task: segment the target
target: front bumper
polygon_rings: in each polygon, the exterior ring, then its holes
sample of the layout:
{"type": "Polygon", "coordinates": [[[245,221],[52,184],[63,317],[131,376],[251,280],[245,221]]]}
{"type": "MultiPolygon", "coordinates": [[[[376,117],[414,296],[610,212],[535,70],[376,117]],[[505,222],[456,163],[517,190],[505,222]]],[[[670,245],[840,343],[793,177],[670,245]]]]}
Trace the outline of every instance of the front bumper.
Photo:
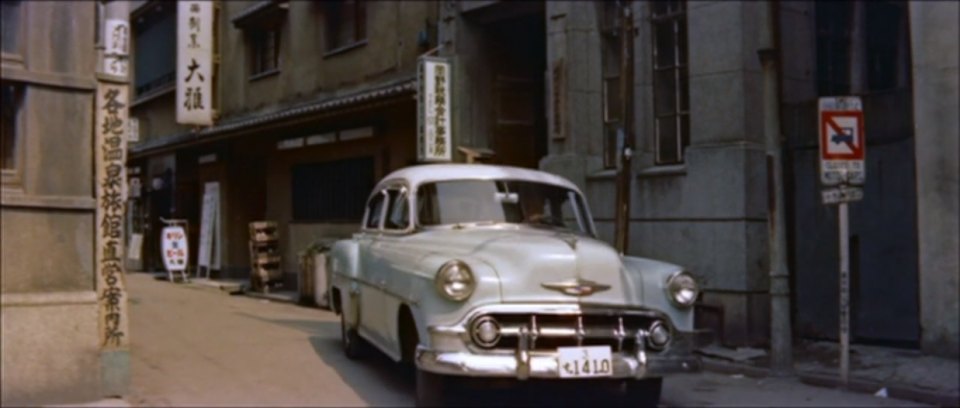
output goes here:
{"type": "Polygon", "coordinates": [[[624,320],[630,314],[656,317],[669,324],[669,318],[657,311],[599,308],[588,308],[577,305],[497,305],[477,308],[454,325],[446,326],[431,326],[427,328],[431,340],[429,348],[422,344],[417,348],[415,359],[418,369],[438,374],[475,377],[528,378],[550,379],[561,378],[557,348],[547,348],[537,339],[560,335],[568,335],[567,339],[576,340],[575,345],[587,345],[591,339],[612,335],[616,346],[611,348],[611,379],[637,379],[661,377],[669,374],[695,372],[701,370],[701,362],[692,352],[702,340],[702,333],[673,331],[673,340],[665,350],[654,350],[646,347],[648,332],[642,329],[626,330],[624,320]],[[571,322],[576,322],[575,328],[566,330],[555,325],[539,324],[537,319],[531,319],[530,323],[501,328],[501,332],[516,337],[516,342],[509,348],[482,349],[473,345],[467,328],[474,317],[500,312],[525,316],[529,313],[537,313],[540,317],[562,315],[569,316],[571,322]],[[620,316],[616,330],[593,330],[583,322],[597,315],[620,316]]]}
{"type": "MultiPolygon", "coordinates": [[[[476,354],[469,352],[440,352],[419,347],[417,351],[416,361],[419,369],[439,374],[480,377],[508,377],[522,379],[532,378],[553,379],[560,378],[557,353],[540,353],[523,356],[519,352],[515,355],[497,354],[476,354]]],[[[701,361],[693,355],[685,356],[660,356],[641,351],[633,355],[625,353],[612,353],[613,367],[611,378],[618,379],[639,379],[662,376],[675,373],[695,372],[701,370],[701,361]]]]}

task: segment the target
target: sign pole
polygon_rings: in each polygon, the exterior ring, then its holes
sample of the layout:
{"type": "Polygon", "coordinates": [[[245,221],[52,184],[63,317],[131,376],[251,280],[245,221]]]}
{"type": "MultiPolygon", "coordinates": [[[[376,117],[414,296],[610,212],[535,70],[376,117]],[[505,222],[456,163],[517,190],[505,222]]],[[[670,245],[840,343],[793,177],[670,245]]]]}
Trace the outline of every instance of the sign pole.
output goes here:
{"type": "Polygon", "coordinates": [[[840,353],[840,373],[841,385],[845,390],[848,386],[849,364],[849,259],[849,236],[848,203],[844,201],[838,204],[839,223],[840,264],[839,285],[839,299],[840,317],[839,321],[840,353]]]}

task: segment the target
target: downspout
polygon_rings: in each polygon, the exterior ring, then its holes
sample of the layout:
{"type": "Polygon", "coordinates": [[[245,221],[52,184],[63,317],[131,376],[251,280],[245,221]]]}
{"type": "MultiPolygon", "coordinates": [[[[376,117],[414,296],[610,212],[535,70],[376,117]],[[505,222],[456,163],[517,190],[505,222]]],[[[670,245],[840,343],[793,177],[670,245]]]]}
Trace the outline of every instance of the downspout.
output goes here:
{"type": "Polygon", "coordinates": [[[760,20],[763,25],[761,32],[761,48],[758,52],[763,72],[763,107],[768,189],[768,238],[770,301],[771,312],[770,319],[771,368],[774,375],[788,375],[792,370],[792,329],[790,319],[790,310],[789,271],[786,260],[787,252],[785,226],[781,131],[779,103],[780,80],[779,71],[780,59],[778,23],[779,11],[779,1],[763,3],[767,17],[760,20]]]}

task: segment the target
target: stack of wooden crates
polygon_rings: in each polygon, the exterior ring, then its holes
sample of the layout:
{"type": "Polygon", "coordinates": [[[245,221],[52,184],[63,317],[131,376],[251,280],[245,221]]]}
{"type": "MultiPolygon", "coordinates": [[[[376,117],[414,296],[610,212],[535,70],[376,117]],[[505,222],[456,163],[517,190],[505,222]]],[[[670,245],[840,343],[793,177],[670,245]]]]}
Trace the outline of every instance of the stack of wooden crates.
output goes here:
{"type": "Polygon", "coordinates": [[[278,236],[277,222],[265,221],[257,221],[249,224],[250,239],[249,244],[251,260],[251,289],[255,291],[268,292],[271,286],[276,286],[282,278],[280,265],[281,261],[278,236]]]}

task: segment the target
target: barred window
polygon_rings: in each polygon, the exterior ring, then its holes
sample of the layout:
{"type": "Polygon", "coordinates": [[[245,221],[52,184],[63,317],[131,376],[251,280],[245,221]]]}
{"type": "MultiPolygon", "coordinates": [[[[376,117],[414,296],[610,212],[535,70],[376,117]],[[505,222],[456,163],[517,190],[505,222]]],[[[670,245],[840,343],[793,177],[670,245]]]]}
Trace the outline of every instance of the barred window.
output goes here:
{"type": "Polygon", "coordinates": [[[132,17],[132,25],[134,48],[134,90],[137,98],[146,94],[175,86],[176,58],[176,7],[176,3],[156,2],[145,7],[142,11],[138,11],[136,16],[132,17]]]}
{"type": "Polygon", "coordinates": [[[292,167],[292,201],[294,221],[331,222],[358,222],[363,218],[366,201],[374,186],[374,157],[364,157],[327,162],[300,164],[292,167]]]}
{"type": "Polygon", "coordinates": [[[280,29],[276,26],[263,27],[265,28],[252,29],[249,31],[251,51],[251,62],[250,77],[273,72],[279,69],[279,63],[280,29]]]}
{"type": "Polygon", "coordinates": [[[654,103],[656,164],[675,164],[684,162],[684,150],[689,144],[689,92],[686,7],[685,1],[650,1],[653,49],[653,95],[654,103]]]}
{"type": "Polygon", "coordinates": [[[8,82],[4,81],[2,84],[2,119],[0,119],[0,124],[2,128],[2,136],[0,136],[0,167],[4,170],[15,170],[17,167],[17,156],[19,137],[19,120],[22,102],[23,88],[22,84],[15,82],[8,82]]]}
{"type": "Polygon", "coordinates": [[[603,94],[604,152],[604,168],[617,168],[618,150],[617,133],[622,123],[620,119],[622,107],[622,101],[620,89],[621,53],[622,38],[619,23],[621,12],[617,2],[602,2],[603,10],[602,51],[602,69],[603,75],[602,90],[603,94]]]}

